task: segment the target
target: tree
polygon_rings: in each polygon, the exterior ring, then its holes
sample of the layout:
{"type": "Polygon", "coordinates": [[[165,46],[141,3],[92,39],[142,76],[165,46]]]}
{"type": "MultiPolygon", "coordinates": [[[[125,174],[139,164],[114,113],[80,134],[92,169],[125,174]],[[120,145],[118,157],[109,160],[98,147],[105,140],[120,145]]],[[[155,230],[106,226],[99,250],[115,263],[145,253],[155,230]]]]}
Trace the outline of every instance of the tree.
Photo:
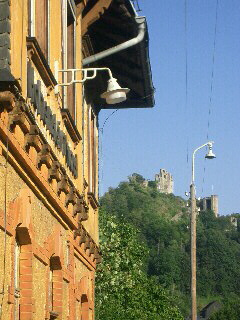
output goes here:
{"type": "Polygon", "coordinates": [[[132,175],[127,178],[129,178],[129,182],[131,183],[135,183],[142,184],[145,180],[143,176],[137,173],[133,173],[132,175]]]}
{"type": "Polygon", "coordinates": [[[145,320],[160,320],[174,319],[178,320],[183,319],[178,309],[173,303],[163,288],[158,283],[156,278],[149,277],[144,271],[148,251],[145,245],[139,241],[138,232],[133,226],[101,210],[100,213],[100,239],[103,257],[103,261],[98,270],[96,278],[96,319],[107,320],[121,320],[123,319],[136,320],[140,319],[145,320]]]}
{"type": "Polygon", "coordinates": [[[239,297],[235,296],[236,297],[231,297],[225,300],[226,301],[223,300],[224,305],[223,306],[220,310],[212,315],[209,319],[210,320],[224,320],[228,319],[235,320],[239,320],[240,318],[240,301],[239,297]]]}
{"type": "Polygon", "coordinates": [[[199,217],[197,240],[198,285],[198,291],[202,296],[213,295],[227,295],[233,292],[240,295],[240,289],[238,284],[240,281],[240,273],[239,269],[240,259],[240,244],[229,237],[229,233],[231,226],[230,224],[219,220],[219,218],[214,217],[213,213],[210,211],[201,213],[199,217]],[[224,228],[221,228],[223,224],[224,228]]]}

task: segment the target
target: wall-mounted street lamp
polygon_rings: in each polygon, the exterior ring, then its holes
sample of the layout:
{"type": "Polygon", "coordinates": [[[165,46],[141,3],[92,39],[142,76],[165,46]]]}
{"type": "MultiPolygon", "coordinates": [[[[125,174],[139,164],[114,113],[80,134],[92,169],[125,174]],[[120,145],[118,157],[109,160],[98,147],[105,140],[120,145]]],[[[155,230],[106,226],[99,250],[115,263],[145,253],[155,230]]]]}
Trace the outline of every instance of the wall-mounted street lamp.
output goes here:
{"type": "Polygon", "coordinates": [[[117,79],[113,77],[112,73],[110,69],[106,67],[100,68],[95,68],[73,69],[58,69],[58,63],[56,60],[55,65],[55,77],[58,83],[55,88],[56,95],[59,91],[58,86],[68,86],[74,83],[83,83],[87,80],[95,79],[98,71],[108,71],[109,77],[107,91],[101,94],[101,97],[105,99],[108,104],[114,104],[122,102],[127,99],[126,94],[131,90],[127,88],[121,88],[117,81],[117,79]],[[62,72],[64,81],[62,84],[58,82],[58,74],[62,72]],[[72,76],[70,81],[66,81],[68,73],[72,76]],[[81,78],[76,78],[79,73],[81,74],[81,78]]]}
{"type": "Polygon", "coordinates": [[[191,210],[191,320],[197,320],[197,313],[196,290],[196,237],[196,194],[194,182],[195,178],[195,156],[196,152],[206,146],[208,147],[208,152],[205,157],[205,158],[209,159],[213,159],[217,157],[215,155],[212,151],[212,146],[214,142],[213,141],[209,141],[201,146],[194,150],[192,157],[192,176],[190,188],[191,210]]]}

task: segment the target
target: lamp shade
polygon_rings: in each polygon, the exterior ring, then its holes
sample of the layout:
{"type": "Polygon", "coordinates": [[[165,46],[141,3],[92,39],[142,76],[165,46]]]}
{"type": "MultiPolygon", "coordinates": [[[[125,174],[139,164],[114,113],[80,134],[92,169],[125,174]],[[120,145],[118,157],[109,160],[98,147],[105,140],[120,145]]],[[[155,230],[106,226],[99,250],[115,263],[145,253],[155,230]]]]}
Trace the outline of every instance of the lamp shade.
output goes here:
{"type": "Polygon", "coordinates": [[[121,88],[117,81],[118,80],[114,78],[110,78],[108,81],[108,86],[107,91],[101,94],[101,98],[104,98],[108,104],[114,104],[122,102],[126,100],[126,93],[127,93],[131,90],[127,88],[121,88]]]}
{"type": "Polygon", "coordinates": [[[212,149],[209,149],[208,153],[206,154],[205,158],[209,159],[213,159],[217,157],[215,155],[212,151],[212,149]]]}

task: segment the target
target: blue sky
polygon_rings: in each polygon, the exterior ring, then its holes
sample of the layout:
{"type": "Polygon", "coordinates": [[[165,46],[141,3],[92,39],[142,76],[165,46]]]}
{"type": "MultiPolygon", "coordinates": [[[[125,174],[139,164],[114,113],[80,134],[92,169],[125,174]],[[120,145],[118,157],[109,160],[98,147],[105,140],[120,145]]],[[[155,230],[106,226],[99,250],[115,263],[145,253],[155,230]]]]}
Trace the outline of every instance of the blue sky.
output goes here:
{"type": "MultiPolygon", "coordinates": [[[[229,214],[235,212],[240,212],[239,198],[240,164],[238,157],[240,153],[239,147],[240,137],[239,123],[240,115],[240,0],[219,0],[216,40],[213,85],[211,94],[211,86],[216,8],[216,0],[187,0],[187,33],[185,33],[185,16],[184,12],[185,0],[154,0],[148,1],[138,0],[142,10],[139,14],[147,17],[150,40],[150,55],[154,85],[156,89],[155,98],[156,104],[153,109],[139,109],[119,110],[108,119],[100,136],[100,191],[102,195],[110,187],[116,187],[120,181],[126,180],[129,175],[134,172],[140,173],[147,179],[154,179],[154,175],[159,172],[161,167],[173,174],[175,188],[174,193],[183,197],[185,192],[189,190],[189,186],[191,179],[191,158],[193,150],[207,141],[207,134],[209,139],[215,141],[214,148],[217,158],[213,160],[204,160],[205,150],[198,151],[196,158],[196,182],[197,197],[215,194],[219,195],[219,214],[229,214]],[[188,56],[188,92],[186,104],[186,83],[185,79],[186,67],[186,47],[188,56]],[[209,118],[209,108],[212,112],[209,118]],[[212,100],[210,104],[210,95],[212,100]]],[[[100,112],[99,127],[101,128],[105,120],[112,111],[105,110],[100,112]]]]}

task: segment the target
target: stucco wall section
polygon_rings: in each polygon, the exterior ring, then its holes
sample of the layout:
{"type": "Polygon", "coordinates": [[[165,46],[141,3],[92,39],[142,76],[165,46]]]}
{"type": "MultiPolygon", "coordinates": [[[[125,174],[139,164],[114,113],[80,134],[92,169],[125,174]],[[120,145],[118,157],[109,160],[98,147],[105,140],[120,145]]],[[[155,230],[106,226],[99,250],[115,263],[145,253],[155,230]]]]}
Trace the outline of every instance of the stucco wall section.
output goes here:
{"type": "Polygon", "coordinates": [[[49,235],[53,232],[54,228],[58,223],[56,219],[52,215],[49,211],[39,199],[35,196],[33,196],[32,207],[32,213],[33,229],[35,237],[35,241],[38,245],[43,246],[49,235]]]}
{"type": "Polygon", "coordinates": [[[10,202],[17,198],[20,192],[21,188],[23,188],[25,185],[24,181],[21,179],[12,166],[8,163],[6,167],[6,159],[2,156],[0,156],[0,163],[2,164],[0,167],[0,191],[1,189],[0,196],[0,210],[4,210],[5,202],[5,183],[6,185],[7,190],[6,197],[7,197],[6,206],[7,211],[8,211],[9,203],[10,202]]]}
{"type": "Polygon", "coordinates": [[[81,279],[84,276],[82,275],[86,275],[89,271],[89,270],[75,255],[74,257],[74,265],[75,271],[74,269],[75,277],[75,283],[78,283],[81,279]]]}

